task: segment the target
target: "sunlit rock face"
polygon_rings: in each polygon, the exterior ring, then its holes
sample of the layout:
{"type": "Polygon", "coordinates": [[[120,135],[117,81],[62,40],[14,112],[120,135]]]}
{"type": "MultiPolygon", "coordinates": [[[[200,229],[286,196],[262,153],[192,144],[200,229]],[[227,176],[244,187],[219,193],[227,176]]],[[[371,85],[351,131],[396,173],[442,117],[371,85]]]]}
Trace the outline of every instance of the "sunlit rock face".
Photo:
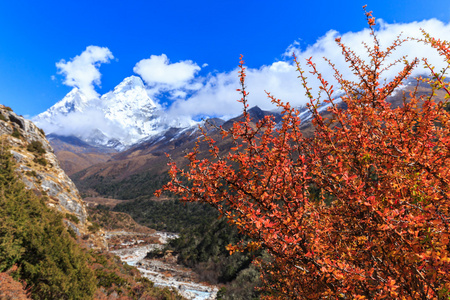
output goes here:
{"type": "Polygon", "coordinates": [[[17,164],[17,173],[28,188],[38,194],[47,196],[46,204],[51,207],[59,211],[66,217],[65,223],[72,227],[78,235],[90,235],[91,243],[93,247],[103,247],[104,242],[98,235],[94,236],[89,233],[86,206],[73,182],[66,174],[61,167],[43,131],[30,121],[14,113],[7,107],[0,105],[0,125],[1,147],[8,147],[14,158],[17,164]]]}

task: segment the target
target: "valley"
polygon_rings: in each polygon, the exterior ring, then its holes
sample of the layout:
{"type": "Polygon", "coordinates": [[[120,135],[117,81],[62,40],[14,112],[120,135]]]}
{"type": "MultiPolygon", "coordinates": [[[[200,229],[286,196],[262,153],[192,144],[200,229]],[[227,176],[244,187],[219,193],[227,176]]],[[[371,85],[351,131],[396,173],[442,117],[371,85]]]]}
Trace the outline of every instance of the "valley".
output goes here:
{"type": "Polygon", "coordinates": [[[2,1],[2,24],[0,130],[0,299],[123,300],[167,300],[450,299],[450,22],[445,10],[449,3],[372,1],[363,6],[333,1],[261,1],[256,4],[245,1],[112,1],[105,3],[97,1],[64,1],[34,2],[2,1]]]}
{"type": "MultiPolygon", "coordinates": [[[[153,193],[169,181],[166,152],[178,164],[183,165],[186,151],[193,148],[201,135],[196,125],[161,129],[153,134],[128,147],[109,146],[81,137],[72,136],[68,137],[50,134],[49,139],[57,157],[76,185],[89,208],[89,215],[92,221],[104,228],[111,253],[119,256],[121,260],[137,267],[143,275],[160,286],[174,287],[184,296],[190,299],[206,299],[218,291],[217,285],[239,298],[254,297],[253,288],[258,286],[259,273],[251,264],[254,258],[250,254],[230,256],[225,248],[229,243],[236,244],[242,237],[225,222],[217,221],[218,214],[211,208],[204,205],[180,202],[171,195],[164,194],[159,198],[154,197],[153,193]],[[162,232],[176,232],[178,238],[169,243],[161,242],[157,236],[162,232]],[[146,258],[148,252],[154,253],[150,257],[146,258]],[[205,298],[195,298],[194,294],[198,295],[205,298]]],[[[215,139],[222,155],[226,153],[233,147],[231,139],[221,139],[219,126],[225,129],[230,128],[234,122],[242,120],[242,115],[227,121],[212,119],[200,124],[215,139]]],[[[264,111],[257,107],[252,107],[249,111],[253,126],[269,114],[277,123],[281,121],[281,115],[277,112],[264,111]]],[[[301,113],[305,121],[300,127],[304,135],[312,135],[313,131],[309,118],[308,111],[303,109],[301,113]]],[[[200,143],[201,157],[206,157],[209,149],[205,143],[200,143]]],[[[401,96],[391,98],[392,105],[401,105],[401,96]]],[[[323,116],[330,114],[322,107],[323,116]]],[[[227,292],[222,292],[226,299],[227,292]]],[[[258,252],[257,257],[264,255],[258,252]]]]}
{"type": "MultiPolygon", "coordinates": [[[[216,210],[206,204],[181,202],[171,194],[164,194],[158,199],[153,194],[170,180],[167,154],[180,166],[186,166],[184,155],[198,143],[201,132],[196,125],[170,127],[165,123],[150,135],[143,139],[127,140],[107,139],[105,135],[96,140],[99,136],[97,131],[88,136],[66,136],[53,133],[45,137],[43,131],[30,122],[14,114],[7,107],[2,107],[1,129],[11,149],[12,156],[18,165],[17,172],[23,182],[39,197],[45,199],[46,205],[60,211],[68,234],[84,247],[104,251],[90,259],[101,263],[96,264],[95,275],[99,279],[98,287],[92,286],[90,292],[114,297],[115,293],[136,293],[121,285],[124,280],[138,289],[140,282],[145,282],[146,290],[150,291],[153,284],[158,288],[151,293],[170,293],[171,297],[202,300],[218,298],[223,299],[250,299],[259,297],[260,271],[253,263],[257,260],[263,262],[269,259],[263,250],[230,254],[226,247],[246,239],[238,230],[224,219],[220,219],[216,210]],[[150,281],[131,279],[138,272],[150,281]],[[125,262],[136,269],[121,265],[120,261],[125,262]],[[107,255],[109,260],[104,260],[103,255],[107,255]]],[[[242,115],[227,121],[213,119],[199,123],[209,135],[215,139],[220,155],[225,155],[234,145],[230,138],[222,138],[220,132],[232,127],[234,123],[242,121],[242,115]]],[[[248,110],[251,120],[249,125],[253,127],[267,115],[277,123],[281,122],[281,115],[277,112],[264,111],[256,106],[248,110]]],[[[306,136],[312,135],[313,131],[307,111],[300,112],[306,121],[299,126],[306,136]]],[[[208,149],[207,143],[199,143],[199,159],[207,157],[208,149]]],[[[84,102],[75,97],[74,104],[65,99],[65,104],[58,107],[72,108],[84,102]]],[[[403,101],[400,94],[390,98],[392,106],[398,106],[403,101]]],[[[324,105],[320,110],[325,118],[330,114],[324,105]]],[[[129,121],[123,129],[129,128],[129,121]]],[[[118,89],[119,95],[124,90],[118,89]]]]}
{"type": "MultiPolygon", "coordinates": [[[[177,254],[172,251],[168,251],[164,250],[165,245],[174,239],[179,238],[178,234],[168,232],[157,231],[138,224],[127,214],[120,212],[110,211],[107,206],[100,204],[97,208],[92,198],[88,207],[89,216],[94,223],[100,224],[104,231],[103,235],[106,240],[109,252],[120,257],[121,261],[137,268],[141,273],[145,277],[152,281],[156,286],[174,289],[184,297],[191,300],[213,300],[219,288],[216,286],[201,280],[200,276],[190,268],[178,263],[177,254]],[[147,257],[148,252],[158,252],[157,257],[147,257]]],[[[177,223],[174,221],[170,223],[177,223]]]]}
{"type": "Polygon", "coordinates": [[[171,239],[179,237],[177,235],[164,232],[155,232],[152,234],[141,234],[133,232],[117,231],[113,232],[106,232],[105,236],[110,246],[110,252],[120,257],[121,260],[132,266],[137,267],[144,277],[148,278],[157,286],[167,287],[175,289],[185,298],[191,300],[210,300],[215,299],[218,287],[200,281],[198,275],[190,269],[178,264],[176,257],[169,252],[164,254],[161,258],[156,258],[150,259],[146,258],[147,253],[153,251],[162,249],[164,244],[171,239]]]}
{"type": "Polygon", "coordinates": [[[105,199],[97,199],[91,199],[88,203],[88,213],[92,221],[100,225],[104,230],[103,235],[108,245],[108,251],[113,254],[118,256],[121,260],[129,265],[137,268],[143,276],[149,279],[157,286],[166,287],[177,290],[181,295],[187,299],[194,300],[213,300],[219,288],[201,280],[199,275],[190,268],[178,263],[177,256],[173,251],[165,251],[164,248],[170,241],[179,237],[179,235],[174,233],[158,231],[138,224],[127,214],[120,212],[110,211],[108,208],[114,207],[106,205],[105,199]],[[146,256],[150,252],[158,252],[157,257],[150,258],[146,256]],[[98,205],[95,201],[99,201],[104,204],[98,205]]]}
{"type": "MultiPolygon", "coordinates": [[[[207,299],[220,289],[223,297],[227,295],[227,289],[231,294],[226,299],[247,299],[253,295],[253,289],[257,284],[259,273],[251,266],[252,256],[248,254],[240,254],[230,255],[226,249],[226,245],[230,243],[237,243],[241,238],[236,229],[231,227],[224,219],[219,220],[215,211],[208,206],[192,203],[184,204],[174,200],[160,201],[149,200],[133,201],[127,201],[114,207],[103,204],[93,205],[95,199],[90,198],[88,212],[92,222],[99,224],[105,231],[104,235],[108,242],[110,252],[118,256],[129,264],[138,268],[142,275],[148,278],[158,286],[173,287],[188,299],[207,299]],[[134,219],[127,214],[121,211],[127,211],[134,219]],[[149,228],[155,228],[162,231],[157,231],[149,228]],[[169,232],[182,232],[176,234],[169,232]],[[140,221],[138,225],[135,220],[140,221]]],[[[104,199],[99,200],[105,203],[104,199]]]]}

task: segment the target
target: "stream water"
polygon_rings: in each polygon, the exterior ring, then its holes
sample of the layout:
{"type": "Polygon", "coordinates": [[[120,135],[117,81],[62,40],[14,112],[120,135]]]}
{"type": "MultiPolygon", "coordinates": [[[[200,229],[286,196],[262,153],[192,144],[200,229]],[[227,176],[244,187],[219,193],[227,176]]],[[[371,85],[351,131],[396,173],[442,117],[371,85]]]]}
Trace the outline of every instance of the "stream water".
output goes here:
{"type": "MultiPolygon", "coordinates": [[[[156,286],[165,286],[176,289],[182,296],[190,300],[210,300],[215,299],[218,289],[216,286],[209,285],[205,283],[198,282],[196,274],[191,270],[176,263],[176,258],[169,256],[162,259],[146,259],[145,257],[148,252],[157,249],[162,249],[163,245],[176,236],[175,234],[170,234],[157,231],[154,235],[158,237],[160,243],[156,244],[146,244],[138,238],[129,238],[127,242],[122,242],[120,249],[112,250],[110,252],[120,257],[122,261],[134,266],[146,277],[156,284],[156,286]]],[[[117,233],[106,233],[107,239],[113,235],[117,237],[117,233]]]]}

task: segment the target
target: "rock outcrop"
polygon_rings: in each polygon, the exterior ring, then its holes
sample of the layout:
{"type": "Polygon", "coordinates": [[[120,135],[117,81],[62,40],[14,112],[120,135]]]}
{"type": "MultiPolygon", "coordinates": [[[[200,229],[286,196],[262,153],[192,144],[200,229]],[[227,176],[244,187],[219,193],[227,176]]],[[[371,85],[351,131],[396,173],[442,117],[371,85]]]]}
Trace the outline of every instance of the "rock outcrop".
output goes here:
{"type": "Polygon", "coordinates": [[[93,233],[89,231],[91,224],[88,220],[88,215],[86,210],[86,206],[73,182],[66,174],[60,166],[59,162],[54,153],[52,148],[46,138],[44,132],[40,129],[32,122],[16,114],[8,107],[0,105],[0,125],[1,147],[9,147],[10,150],[17,164],[17,172],[27,187],[32,190],[37,194],[47,196],[47,205],[59,211],[63,214],[65,223],[73,229],[78,236],[87,242],[89,246],[97,248],[104,248],[106,244],[101,232],[93,233]]]}

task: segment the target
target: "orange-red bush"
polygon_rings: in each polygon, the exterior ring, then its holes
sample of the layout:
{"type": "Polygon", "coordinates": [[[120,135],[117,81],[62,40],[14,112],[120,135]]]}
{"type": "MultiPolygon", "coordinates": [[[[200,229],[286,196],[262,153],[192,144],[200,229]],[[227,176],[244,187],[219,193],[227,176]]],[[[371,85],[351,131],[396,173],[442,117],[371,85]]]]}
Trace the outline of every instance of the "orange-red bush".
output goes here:
{"type": "MultiPolygon", "coordinates": [[[[445,109],[445,100],[434,97],[434,91],[439,88],[450,94],[441,74],[433,74],[430,94],[419,96],[417,87],[404,97],[403,104],[395,108],[387,100],[407,78],[419,61],[405,62],[402,71],[389,83],[380,79],[389,67],[382,67],[386,60],[405,41],[398,38],[391,47],[382,50],[374,31],[375,19],[367,12],[367,18],[373,37],[373,45],[366,47],[370,60],[364,61],[337,39],[338,44],[357,81],[346,80],[336,68],[334,75],[344,93],[341,104],[335,98],[335,93],[311,60],[307,62],[313,75],[321,82],[321,95],[314,98],[299,63],[298,70],[310,100],[309,108],[313,115],[314,136],[306,137],[299,130],[300,120],[298,110],[270,95],[271,101],[283,109],[283,119],[279,127],[269,116],[252,126],[247,107],[245,84],[245,68],[241,59],[240,72],[242,102],[244,106],[243,119],[228,130],[222,130],[223,138],[231,138],[236,146],[225,155],[221,155],[213,139],[205,131],[204,139],[210,146],[211,159],[198,159],[198,147],[186,156],[190,162],[188,171],[180,170],[173,162],[171,169],[172,180],[165,189],[183,196],[185,200],[207,202],[215,207],[244,233],[252,238],[254,242],[229,247],[231,251],[263,247],[271,255],[272,261],[262,263],[263,277],[268,298],[307,299],[447,299],[450,294],[449,220],[450,192],[450,115],[445,109]],[[329,115],[319,114],[318,103],[329,103],[329,115]]],[[[426,35],[422,41],[435,47],[448,61],[450,54],[447,42],[437,41],[426,35]]]]}

